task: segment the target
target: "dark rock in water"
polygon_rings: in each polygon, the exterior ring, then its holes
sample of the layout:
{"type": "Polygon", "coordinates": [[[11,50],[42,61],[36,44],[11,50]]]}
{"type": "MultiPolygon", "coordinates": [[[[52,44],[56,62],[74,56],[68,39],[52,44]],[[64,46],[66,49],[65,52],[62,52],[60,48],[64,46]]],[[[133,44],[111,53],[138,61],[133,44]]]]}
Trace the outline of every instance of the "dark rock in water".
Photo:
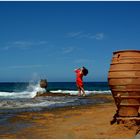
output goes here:
{"type": "Polygon", "coordinates": [[[37,92],[37,93],[36,97],[43,96],[73,96],[68,93],[67,94],[63,93],[59,93],[47,92],[43,93],[37,92]]]}
{"type": "Polygon", "coordinates": [[[48,85],[47,80],[42,80],[44,79],[40,80],[40,87],[43,88],[47,88],[48,85]]]}

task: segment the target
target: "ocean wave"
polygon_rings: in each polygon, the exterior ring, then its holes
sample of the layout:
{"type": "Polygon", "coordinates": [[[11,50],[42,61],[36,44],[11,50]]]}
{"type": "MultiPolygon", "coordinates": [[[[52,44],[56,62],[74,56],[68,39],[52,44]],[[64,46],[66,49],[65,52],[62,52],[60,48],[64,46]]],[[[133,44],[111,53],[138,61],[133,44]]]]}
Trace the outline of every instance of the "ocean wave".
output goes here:
{"type": "MultiPolygon", "coordinates": [[[[19,98],[34,98],[37,94],[37,92],[43,93],[47,92],[43,90],[44,91],[38,90],[34,90],[36,91],[28,92],[30,91],[16,92],[0,92],[0,98],[12,98],[10,99],[19,98]]],[[[78,95],[78,91],[72,90],[52,90],[49,92],[54,93],[67,94],[74,95],[78,95]]],[[[92,91],[88,91],[86,90],[85,92],[87,96],[94,94],[111,94],[111,91],[110,90],[104,91],[94,91],[96,90],[92,91]]]]}
{"type": "Polygon", "coordinates": [[[34,98],[37,94],[37,92],[43,93],[46,92],[46,89],[40,87],[39,84],[34,85],[30,84],[26,87],[28,88],[24,91],[18,92],[0,92],[0,99],[3,98],[8,98],[12,99],[17,98],[34,98]]]}
{"type": "Polygon", "coordinates": [[[86,98],[75,96],[60,96],[62,97],[54,96],[46,96],[44,97],[40,97],[32,99],[0,99],[0,113],[9,113],[26,112],[39,111],[49,109],[63,107],[71,106],[75,106],[91,104],[97,104],[108,102],[110,101],[106,98],[86,98]]]}
{"type": "MultiPolygon", "coordinates": [[[[23,91],[11,92],[4,91],[0,91],[0,112],[14,112],[33,111],[39,111],[45,108],[54,108],[68,106],[83,105],[87,104],[91,104],[107,102],[106,99],[98,99],[84,98],[84,99],[77,96],[42,96],[35,98],[34,97],[36,96],[38,92],[41,93],[46,93],[47,95],[46,89],[40,87],[39,83],[37,84],[29,84],[23,91]]],[[[49,92],[53,93],[76,95],[78,95],[78,91],[76,90],[64,90],[60,88],[59,90],[50,90],[49,92]]],[[[111,94],[111,91],[109,90],[85,90],[86,95],[88,96],[96,94],[111,94]]]]}
{"type": "MultiPolygon", "coordinates": [[[[110,90],[106,90],[102,91],[103,90],[97,90],[99,91],[95,90],[91,91],[85,90],[85,94],[87,95],[96,94],[111,94],[111,91],[110,90]]],[[[77,95],[78,93],[78,91],[72,90],[52,90],[49,92],[56,93],[60,93],[64,94],[77,95]]]]}
{"type": "Polygon", "coordinates": [[[72,98],[66,98],[68,99],[57,97],[47,97],[43,98],[29,99],[10,99],[4,100],[6,99],[2,100],[1,98],[0,103],[0,109],[12,109],[16,108],[14,109],[18,108],[22,109],[23,108],[31,108],[44,107],[48,107],[52,105],[63,103],[73,102],[76,99],[72,98]]]}
{"type": "MultiPolygon", "coordinates": [[[[38,91],[41,95],[41,93],[45,93],[46,91],[46,89],[40,87],[39,81],[37,84],[29,83],[29,85],[27,85],[26,89],[23,90],[25,91],[11,92],[6,92],[2,91],[2,93],[0,90],[0,99],[6,98],[9,99],[24,98],[28,99],[27,98],[31,99],[29,98],[33,98],[37,95],[38,91]]],[[[51,93],[57,93],[64,94],[77,95],[78,93],[78,91],[76,90],[65,90],[60,88],[59,90],[50,90],[51,93]]],[[[86,95],[88,96],[94,94],[111,94],[111,91],[109,90],[85,90],[86,95]]]]}

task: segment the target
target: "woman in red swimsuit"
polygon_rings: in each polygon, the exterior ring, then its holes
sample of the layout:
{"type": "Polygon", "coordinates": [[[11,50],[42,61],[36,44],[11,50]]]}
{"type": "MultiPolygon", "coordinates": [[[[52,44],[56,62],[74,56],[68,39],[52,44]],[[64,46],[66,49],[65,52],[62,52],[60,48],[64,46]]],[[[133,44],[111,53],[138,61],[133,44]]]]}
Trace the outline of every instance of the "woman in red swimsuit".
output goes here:
{"type": "Polygon", "coordinates": [[[85,96],[86,95],[84,90],[83,77],[84,75],[85,77],[88,73],[88,71],[85,67],[81,67],[83,68],[75,69],[76,77],[76,83],[79,93],[78,95],[80,96],[81,94],[81,90],[83,93],[82,95],[85,96]]]}

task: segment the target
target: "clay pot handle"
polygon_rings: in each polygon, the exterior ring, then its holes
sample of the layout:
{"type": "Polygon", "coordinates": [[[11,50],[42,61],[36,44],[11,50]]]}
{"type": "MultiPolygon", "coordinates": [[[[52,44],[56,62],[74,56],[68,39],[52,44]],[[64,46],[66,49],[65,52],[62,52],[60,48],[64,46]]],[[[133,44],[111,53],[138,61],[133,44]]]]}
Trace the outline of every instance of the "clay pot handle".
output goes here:
{"type": "Polygon", "coordinates": [[[121,60],[120,59],[120,54],[118,54],[117,57],[117,61],[121,60]]]}

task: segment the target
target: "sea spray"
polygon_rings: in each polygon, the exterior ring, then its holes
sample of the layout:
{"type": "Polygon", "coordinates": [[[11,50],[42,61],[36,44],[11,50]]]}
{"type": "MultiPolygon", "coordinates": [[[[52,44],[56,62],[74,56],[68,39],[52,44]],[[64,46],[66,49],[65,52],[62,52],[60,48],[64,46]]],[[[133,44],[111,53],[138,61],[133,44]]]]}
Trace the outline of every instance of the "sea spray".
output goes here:
{"type": "Polygon", "coordinates": [[[29,84],[24,91],[16,92],[12,91],[14,92],[0,92],[0,98],[5,98],[9,99],[12,98],[10,99],[21,98],[34,98],[36,96],[37,92],[43,93],[46,92],[46,89],[41,88],[39,85],[39,83],[35,84],[37,83],[29,83],[29,84]]]}
{"type": "Polygon", "coordinates": [[[27,91],[31,93],[29,94],[30,96],[28,97],[33,98],[37,95],[38,91],[41,95],[42,94],[46,92],[46,89],[45,88],[41,88],[39,82],[36,84],[30,83],[28,87],[27,86],[27,91]]]}

